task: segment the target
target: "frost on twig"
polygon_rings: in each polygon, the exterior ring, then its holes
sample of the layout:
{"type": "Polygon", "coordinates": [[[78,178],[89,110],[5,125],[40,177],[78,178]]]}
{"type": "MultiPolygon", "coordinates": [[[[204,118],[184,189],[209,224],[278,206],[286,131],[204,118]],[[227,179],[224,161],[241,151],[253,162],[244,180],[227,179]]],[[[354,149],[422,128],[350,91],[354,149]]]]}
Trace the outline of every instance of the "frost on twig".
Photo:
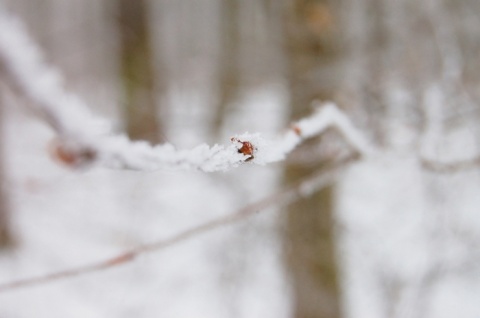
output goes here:
{"type": "Polygon", "coordinates": [[[0,9],[0,65],[3,69],[8,83],[18,92],[30,100],[32,109],[47,122],[59,136],[51,145],[52,152],[58,160],[72,167],[94,164],[121,169],[146,170],[169,169],[195,169],[208,172],[227,170],[246,162],[265,164],[283,160],[293,149],[307,138],[320,134],[330,127],[336,128],[342,134],[358,153],[365,155],[372,152],[372,148],[360,132],[356,130],[346,115],[333,104],[329,103],[319,106],[314,114],[295,123],[284,136],[273,140],[266,140],[259,135],[246,133],[232,137],[231,144],[210,146],[203,144],[188,150],[178,149],[171,144],[151,145],[146,142],[132,141],[123,135],[114,135],[107,130],[108,123],[91,113],[84,101],[64,89],[61,76],[56,70],[46,64],[38,47],[31,39],[23,25],[14,17],[0,9]]]}

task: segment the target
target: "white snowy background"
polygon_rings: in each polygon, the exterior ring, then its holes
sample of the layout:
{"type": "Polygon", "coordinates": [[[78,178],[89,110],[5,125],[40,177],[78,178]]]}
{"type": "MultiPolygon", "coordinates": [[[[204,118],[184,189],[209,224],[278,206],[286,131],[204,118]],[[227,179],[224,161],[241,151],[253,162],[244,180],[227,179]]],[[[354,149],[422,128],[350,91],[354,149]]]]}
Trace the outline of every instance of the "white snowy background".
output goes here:
{"type": "MultiPolygon", "coordinates": [[[[477,168],[441,173],[426,169],[420,158],[449,162],[467,160],[479,153],[476,119],[463,118],[462,125],[444,128],[442,122],[449,93],[432,85],[425,93],[424,108],[430,111],[428,125],[422,137],[402,121],[389,123],[387,146],[345,168],[336,181],[336,222],[344,315],[349,318],[422,317],[440,318],[447,317],[475,318],[480,317],[480,201],[480,176],[477,168]]],[[[1,84],[1,102],[4,112],[4,130],[7,179],[2,181],[8,189],[16,246],[12,251],[0,253],[0,284],[88,264],[146,243],[169,237],[199,224],[233,212],[278,190],[282,163],[262,165],[248,164],[226,171],[207,173],[191,170],[126,171],[97,167],[73,170],[52,160],[48,149],[55,132],[23,104],[28,103],[1,84]]],[[[0,317],[12,318],[43,317],[210,317],[291,317],[292,298],[283,265],[278,230],[281,211],[273,206],[246,219],[161,250],[142,255],[133,261],[110,269],[54,282],[0,293],[0,317]]],[[[43,45],[47,42],[33,26],[36,22],[52,31],[67,34],[48,39],[59,39],[48,59],[67,74],[68,87],[86,101],[94,115],[108,118],[118,127],[118,89],[114,84],[115,62],[105,58],[115,47],[108,38],[93,0],[88,10],[78,1],[67,1],[70,9],[62,10],[49,21],[35,22],[21,6],[10,0],[9,5],[30,26],[33,37],[43,45]],[[62,41],[76,23],[94,30],[94,43],[102,46],[85,65],[81,65],[83,51],[76,46],[88,45],[92,39],[79,37],[77,41],[62,41]],[[81,14],[75,13],[75,5],[86,10],[81,14]],[[84,15],[92,16],[87,26],[83,21],[84,15]]],[[[191,62],[190,82],[174,82],[168,90],[169,119],[168,128],[169,142],[181,148],[189,149],[205,142],[211,98],[203,89],[206,63],[191,62]]],[[[245,91],[229,118],[225,138],[216,142],[228,145],[230,136],[245,132],[261,132],[268,139],[282,134],[288,126],[285,88],[281,81],[245,91]]],[[[165,12],[158,10],[155,14],[166,16],[165,12]]]]}

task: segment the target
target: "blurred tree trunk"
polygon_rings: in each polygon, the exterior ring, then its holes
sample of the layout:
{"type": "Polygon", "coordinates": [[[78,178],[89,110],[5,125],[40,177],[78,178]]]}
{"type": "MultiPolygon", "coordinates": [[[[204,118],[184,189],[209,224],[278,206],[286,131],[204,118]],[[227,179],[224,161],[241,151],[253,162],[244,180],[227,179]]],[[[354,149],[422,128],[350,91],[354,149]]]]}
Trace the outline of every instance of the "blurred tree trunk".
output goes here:
{"type": "MultiPolygon", "coordinates": [[[[294,293],[294,317],[300,318],[340,317],[340,300],[332,217],[333,211],[333,187],[329,187],[311,196],[300,200],[288,206],[284,238],[284,251],[294,293]]],[[[311,112],[311,103],[315,100],[332,100],[339,82],[340,68],[340,53],[334,5],[336,1],[317,0],[296,0],[289,3],[286,8],[286,31],[287,60],[289,64],[288,78],[290,91],[291,119],[295,120],[311,112]]],[[[311,174],[323,165],[318,159],[310,158],[308,162],[288,162],[285,173],[285,182],[290,183],[311,174]]],[[[299,151],[308,154],[318,143],[318,139],[306,143],[299,151]]]]}
{"type": "Polygon", "coordinates": [[[120,33],[120,46],[122,79],[125,98],[126,129],[129,136],[133,139],[137,139],[146,140],[152,143],[156,143],[161,142],[162,131],[160,122],[157,116],[158,111],[156,103],[155,80],[155,74],[151,38],[149,30],[148,0],[117,0],[118,10],[118,18],[120,33]]]}
{"type": "Polygon", "coordinates": [[[240,47],[239,43],[240,39],[239,10],[241,3],[237,0],[226,0],[220,2],[221,12],[220,49],[219,70],[219,89],[217,106],[214,115],[213,126],[212,124],[214,137],[219,135],[222,131],[224,119],[229,111],[229,107],[234,99],[238,91],[240,79],[240,71],[239,67],[240,59],[240,47]]]}
{"type": "Polygon", "coordinates": [[[8,201],[8,197],[6,193],[5,168],[4,158],[3,131],[3,118],[4,112],[3,105],[3,101],[0,100],[0,165],[0,249],[10,246],[12,242],[12,236],[10,224],[10,207],[8,201]]]}

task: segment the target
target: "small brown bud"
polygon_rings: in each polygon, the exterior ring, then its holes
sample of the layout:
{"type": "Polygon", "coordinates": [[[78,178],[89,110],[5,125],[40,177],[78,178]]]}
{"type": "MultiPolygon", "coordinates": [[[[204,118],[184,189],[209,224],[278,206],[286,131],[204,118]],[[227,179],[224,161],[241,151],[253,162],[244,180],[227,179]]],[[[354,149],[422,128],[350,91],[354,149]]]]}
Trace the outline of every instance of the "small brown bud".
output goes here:
{"type": "Polygon", "coordinates": [[[301,127],[296,126],[298,125],[294,125],[291,127],[295,134],[299,136],[301,136],[302,132],[300,128],[301,127]]]}
{"type": "Polygon", "coordinates": [[[70,146],[64,143],[57,139],[56,139],[51,142],[49,146],[51,155],[56,161],[73,168],[77,168],[94,161],[96,157],[96,153],[93,149],[85,147],[78,147],[70,146]]]}
{"type": "Polygon", "coordinates": [[[248,156],[250,157],[245,160],[248,161],[254,159],[254,153],[256,150],[256,149],[252,143],[248,141],[242,141],[234,137],[232,137],[231,140],[233,142],[237,142],[241,143],[242,146],[238,149],[238,152],[241,153],[246,156],[248,156]]]}

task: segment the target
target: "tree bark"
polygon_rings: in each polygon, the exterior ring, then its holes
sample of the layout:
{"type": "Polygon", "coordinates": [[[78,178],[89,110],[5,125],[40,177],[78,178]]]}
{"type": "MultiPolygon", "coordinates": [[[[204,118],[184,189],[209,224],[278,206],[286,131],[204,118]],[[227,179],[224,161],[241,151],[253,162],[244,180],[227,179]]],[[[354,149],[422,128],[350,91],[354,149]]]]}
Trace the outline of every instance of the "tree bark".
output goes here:
{"type": "MultiPolygon", "coordinates": [[[[330,186],[315,194],[290,205],[287,209],[284,238],[284,253],[294,295],[294,318],[305,318],[340,317],[340,301],[333,221],[333,197],[334,187],[330,186]]],[[[337,25],[333,3],[325,0],[318,1],[296,0],[286,7],[286,41],[289,66],[288,78],[290,91],[291,119],[294,120],[309,113],[311,109],[310,104],[315,100],[333,100],[339,82],[340,66],[340,49],[337,25]]],[[[287,164],[285,172],[285,183],[294,182],[303,176],[311,174],[323,165],[313,158],[307,162],[291,162],[287,164]]],[[[309,153],[314,146],[318,147],[318,139],[305,144],[300,151],[309,153]]]]}
{"type": "Polygon", "coordinates": [[[157,116],[158,110],[156,101],[155,82],[155,75],[151,39],[149,30],[148,7],[148,0],[118,0],[118,18],[120,34],[121,71],[125,100],[124,98],[125,111],[126,129],[129,136],[133,139],[146,140],[152,143],[158,143],[162,141],[162,134],[160,121],[157,116]]]}
{"type": "Polygon", "coordinates": [[[221,12],[220,10],[221,17],[220,44],[220,51],[218,85],[218,100],[215,111],[213,121],[213,137],[219,137],[223,128],[223,123],[229,111],[229,107],[234,100],[238,91],[240,83],[240,70],[239,66],[240,60],[240,36],[239,13],[239,6],[242,4],[237,0],[225,0],[220,2],[221,12]]]}
{"type": "Polygon", "coordinates": [[[8,247],[13,243],[11,228],[10,217],[10,206],[8,202],[8,197],[6,191],[6,182],[4,157],[3,128],[3,121],[4,109],[3,102],[4,101],[0,100],[0,249],[8,247]]]}

